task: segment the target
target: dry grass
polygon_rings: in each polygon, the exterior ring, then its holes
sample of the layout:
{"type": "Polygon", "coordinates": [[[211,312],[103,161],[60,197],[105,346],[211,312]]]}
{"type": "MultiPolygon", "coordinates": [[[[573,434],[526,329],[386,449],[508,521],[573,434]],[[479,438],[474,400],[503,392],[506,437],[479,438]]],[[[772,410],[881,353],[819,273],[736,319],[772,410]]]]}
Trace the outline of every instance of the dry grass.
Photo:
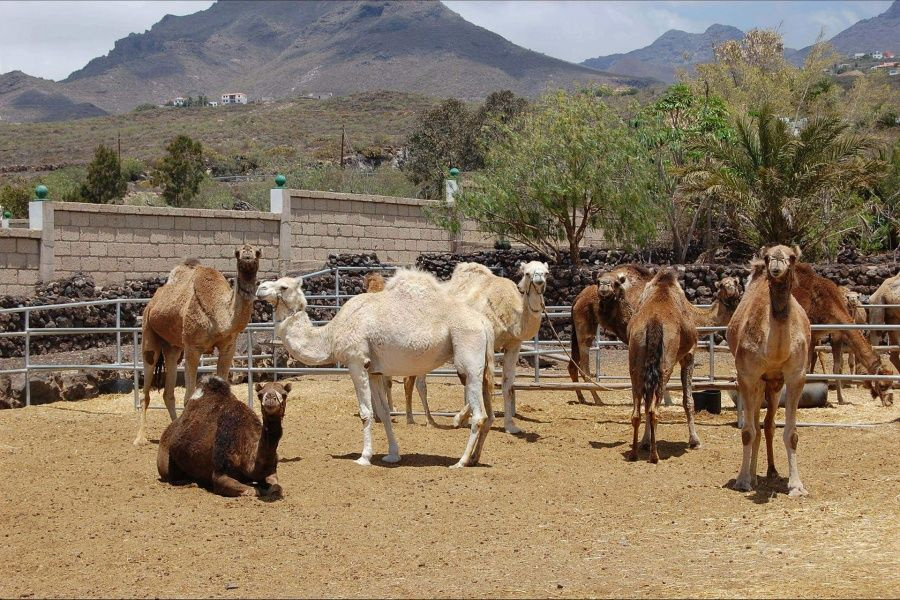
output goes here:
{"type": "MultiPolygon", "coordinates": [[[[196,487],[172,487],[156,480],[156,446],[132,447],[136,423],[131,394],[0,412],[0,469],[5,475],[0,512],[7,559],[0,567],[0,596],[245,596],[412,597],[535,596],[748,597],[895,596],[900,586],[897,435],[900,407],[880,408],[861,391],[851,392],[852,406],[802,411],[801,420],[886,422],[864,429],[805,428],[800,431],[799,464],[809,498],[788,499],[784,480],[762,481],[756,493],[739,493],[728,488],[739,465],[741,445],[732,410],[697,417],[703,448],[690,451],[681,407],[662,409],[660,464],[625,461],[630,428],[627,393],[603,395],[615,405],[600,407],[571,404],[575,394],[519,393],[519,423],[528,433],[514,438],[495,428],[486,441],[483,466],[456,471],[445,468],[461,454],[467,431],[406,425],[401,417],[395,426],[403,456],[400,465],[363,468],[353,464],[361,446],[360,425],[349,378],[301,378],[289,399],[279,474],[286,496],[277,503],[221,498],[196,487]]],[[[433,408],[453,409],[460,403],[460,385],[437,379],[429,386],[433,408]]],[[[159,410],[151,413],[149,434],[158,438],[169,417],[159,410]]],[[[387,450],[380,426],[376,426],[376,453],[387,450]]],[[[775,456],[784,471],[784,451],[779,441],[775,456]]],[[[233,387],[242,398],[247,386],[233,387]]]]}

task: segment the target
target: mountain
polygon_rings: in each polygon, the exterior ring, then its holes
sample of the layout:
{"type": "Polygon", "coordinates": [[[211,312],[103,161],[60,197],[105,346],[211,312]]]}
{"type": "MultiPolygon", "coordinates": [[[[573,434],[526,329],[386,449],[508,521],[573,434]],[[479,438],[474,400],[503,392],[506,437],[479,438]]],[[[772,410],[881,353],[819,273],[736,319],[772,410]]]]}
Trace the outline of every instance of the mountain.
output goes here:
{"type": "Polygon", "coordinates": [[[75,100],[61,92],[59,84],[50,80],[33,77],[19,71],[13,71],[0,75],[0,122],[56,121],[103,115],[107,113],[91,103],[75,100]]]}
{"type": "MultiPolygon", "coordinates": [[[[900,0],[895,0],[884,13],[868,19],[861,20],[837,34],[828,41],[841,55],[848,55],[858,52],[869,52],[879,50],[887,50],[896,53],[900,53],[900,0]]],[[[793,62],[800,64],[813,46],[809,46],[798,51],[788,58],[793,62]]]]}
{"type": "Polygon", "coordinates": [[[124,112],[146,102],[162,103],[177,96],[204,95],[214,99],[226,91],[240,91],[252,98],[328,94],[341,95],[363,91],[388,90],[423,93],[433,97],[481,98],[503,87],[531,97],[550,87],[597,82],[612,85],[649,85],[649,80],[605,74],[519,47],[496,34],[468,22],[436,0],[395,1],[367,0],[288,2],[284,1],[219,1],[207,9],[187,16],[166,16],[147,31],[120,39],[106,56],[96,58],[55,86],[54,93],[67,95],[74,102],[90,102],[108,112],[124,112]]]}
{"type": "Polygon", "coordinates": [[[690,70],[693,65],[713,61],[713,48],[724,41],[743,38],[744,34],[741,30],[731,26],[715,24],[707,28],[703,33],[695,34],[677,30],[669,30],[648,46],[627,53],[602,56],[585,60],[581,64],[591,68],[625,76],[640,77],[652,77],[668,83],[674,82],[677,68],[690,70]]]}

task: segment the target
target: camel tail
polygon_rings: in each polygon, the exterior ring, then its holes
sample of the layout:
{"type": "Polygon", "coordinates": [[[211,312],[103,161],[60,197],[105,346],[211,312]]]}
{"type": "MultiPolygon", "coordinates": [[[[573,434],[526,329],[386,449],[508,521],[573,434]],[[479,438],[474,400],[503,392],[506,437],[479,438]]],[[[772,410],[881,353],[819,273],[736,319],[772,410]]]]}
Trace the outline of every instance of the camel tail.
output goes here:
{"type": "Polygon", "coordinates": [[[164,353],[160,352],[154,367],[153,380],[153,384],[158,391],[163,388],[165,379],[165,374],[164,353]]]}
{"type": "Polygon", "coordinates": [[[486,406],[491,402],[495,384],[494,379],[494,344],[493,331],[488,335],[489,342],[486,349],[485,358],[485,367],[483,373],[483,385],[482,389],[483,397],[483,401],[486,406]]]}
{"type": "Polygon", "coordinates": [[[652,406],[654,395],[660,398],[664,395],[661,368],[663,349],[663,331],[661,322],[654,320],[649,322],[646,331],[645,358],[643,384],[643,396],[647,407],[652,406]]]}

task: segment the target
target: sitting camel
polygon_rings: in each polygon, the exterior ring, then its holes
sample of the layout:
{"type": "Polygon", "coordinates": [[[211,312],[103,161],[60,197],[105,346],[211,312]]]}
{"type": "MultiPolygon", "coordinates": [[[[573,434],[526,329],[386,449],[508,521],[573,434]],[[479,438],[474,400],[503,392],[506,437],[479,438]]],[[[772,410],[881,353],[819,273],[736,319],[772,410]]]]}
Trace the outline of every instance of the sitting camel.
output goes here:
{"type": "MultiPolygon", "coordinates": [[[[615,335],[622,341],[627,343],[627,326],[645,286],[652,278],[651,272],[641,265],[622,265],[598,276],[596,285],[589,285],[579,293],[573,305],[571,313],[573,324],[571,340],[571,358],[568,365],[568,372],[573,382],[578,382],[580,374],[585,381],[590,381],[589,350],[594,342],[598,326],[615,335]]],[[[575,390],[579,403],[585,404],[585,400],[581,390],[575,390]]],[[[596,405],[602,403],[596,391],[590,390],[596,405]]]]}
{"type": "Polygon", "coordinates": [[[474,414],[465,451],[454,468],[477,464],[493,419],[491,403],[493,388],[493,329],[478,309],[452,295],[431,274],[402,268],[389,280],[384,291],[373,294],[360,294],[347,301],[327,325],[314,327],[305,311],[307,303],[301,288],[303,280],[289,277],[262,283],[257,290],[257,297],[274,305],[277,323],[276,333],[291,356],[307,365],[339,362],[348,366],[359,404],[359,415],[363,422],[363,450],[356,464],[369,465],[373,454],[372,441],[373,406],[380,414],[388,442],[388,454],[381,460],[391,463],[399,461],[400,457],[387,409],[385,377],[423,375],[452,359],[455,369],[466,378],[465,397],[474,414]]]}
{"type": "Polygon", "coordinates": [[[674,269],[661,269],[646,286],[642,294],[640,304],[629,322],[627,331],[629,364],[634,406],[632,414],[633,442],[629,460],[638,460],[638,432],[641,421],[641,404],[643,399],[647,421],[644,436],[649,431],[650,462],[657,463],[659,459],[656,439],[657,407],[664,394],[665,387],[676,364],[680,364],[683,389],[683,405],[687,418],[690,448],[700,447],[700,440],[695,430],[693,399],[691,391],[694,351],[697,341],[697,333],[691,306],[679,284],[674,269]]]}
{"type": "Polygon", "coordinates": [[[255,385],[261,408],[262,420],[244,403],[238,400],[231,392],[228,382],[214,375],[200,387],[180,417],[169,424],[160,439],[157,463],[160,480],[176,484],[195,482],[222,496],[280,496],[281,492],[276,473],[278,460],[277,447],[282,435],[282,425],[287,397],[292,384],[270,383],[255,385]],[[253,486],[265,484],[264,490],[253,486]]]}
{"type": "MultiPolygon", "coordinates": [[[[502,390],[504,401],[504,428],[507,433],[516,434],[522,431],[514,422],[516,409],[514,383],[519,352],[523,341],[533,339],[540,326],[544,304],[543,296],[549,274],[548,264],[538,261],[520,263],[519,272],[522,276],[518,284],[504,277],[495,276],[486,266],[477,263],[467,262],[457,264],[450,279],[446,284],[449,293],[459,298],[468,305],[478,307],[493,327],[494,346],[492,350],[503,353],[502,390]]],[[[470,411],[468,406],[454,417],[454,424],[458,427],[467,420],[470,411]]],[[[493,354],[489,367],[493,370],[493,354]]]]}
{"type": "Polygon", "coordinates": [[[757,459],[760,437],[759,416],[764,397],[767,407],[765,430],[769,476],[777,476],[772,445],[780,388],[786,384],[784,441],[789,465],[789,492],[791,496],[805,495],[806,491],[800,479],[796,457],[798,437],[796,426],[797,410],[804,384],[811,340],[810,322],[800,302],[792,295],[798,283],[796,275],[800,250],[780,245],[762,249],[762,258],[751,262],[752,273],[746,292],[728,327],[726,338],[735,360],[739,393],[743,401],[743,424],[742,428],[743,460],[734,488],[749,492],[756,483],[757,459]]]}
{"type": "MultiPolygon", "coordinates": [[[[431,415],[429,406],[427,402],[427,393],[424,376],[420,378],[412,377],[404,377],[404,384],[406,416],[407,424],[415,424],[412,412],[412,402],[413,388],[417,388],[426,416],[426,426],[437,427],[436,423],[431,415]]],[[[375,293],[383,291],[386,285],[384,277],[380,273],[374,272],[368,272],[364,278],[364,286],[367,293],[375,293]]],[[[394,409],[391,392],[393,382],[390,377],[386,377],[388,407],[391,413],[394,409]]],[[[376,413],[376,422],[380,421],[376,413]]]]}
{"type": "MultiPolygon", "coordinates": [[[[869,298],[869,304],[900,304],[900,273],[885,280],[869,298]]],[[[874,325],[885,324],[900,324],[900,308],[870,308],[869,313],[869,318],[868,322],[874,325]]],[[[890,361],[900,374],[900,351],[892,349],[889,353],[890,361]]],[[[890,345],[900,345],[900,331],[888,331],[887,334],[890,345]]],[[[877,330],[871,330],[868,335],[873,346],[880,341],[884,332],[877,330]]]]}
{"type": "Polygon", "coordinates": [[[251,320],[260,254],[259,248],[245,244],[234,251],[237,264],[237,275],[234,289],[218,270],[200,265],[196,259],[187,259],[171,271],[166,283],[157,290],[143,311],[142,328],[142,353],[144,364],[143,402],[135,445],[146,444],[146,418],[150,400],[150,389],[154,381],[166,380],[163,398],[172,420],[176,418],[174,393],[178,363],[183,353],[185,360],[185,404],[194,392],[201,355],[218,349],[216,375],[227,380],[232,364],[237,338],[251,320]]]}
{"type": "MultiPolygon", "coordinates": [[[[810,265],[805,263],[798,263],[795,270],[798,284],[792,288],[792,293],[806,313],[812,324],[852,324],[856,321],[848,308],[846,298],[835,283],[824,277],[817,275],[810,265]]],[[[856,364],[872,375],[890,375],[882,364],[881,359],[859,330],[838,331],[839,335],[832,335],[831,343],[833,360],[833,373],[838,374],[842,373],[843,359],[843,344],[848,342],[851,352],[856,356],[856,364]]],[[[863,383],[869,388],[873,398],[879,397],[883,406],[892,405],[892,396],[889,382],[874,380],[863,383]]],[[[817,356],[815,350],[815,344],[826,334],[820,330],[812,333],[812,343],[808,350],[807,367],[810,372],[814,371],[817,356]]],[[[842,383],[838,380],[836,384],[837,395],[839,404],[843,404],[842,383]]]]}

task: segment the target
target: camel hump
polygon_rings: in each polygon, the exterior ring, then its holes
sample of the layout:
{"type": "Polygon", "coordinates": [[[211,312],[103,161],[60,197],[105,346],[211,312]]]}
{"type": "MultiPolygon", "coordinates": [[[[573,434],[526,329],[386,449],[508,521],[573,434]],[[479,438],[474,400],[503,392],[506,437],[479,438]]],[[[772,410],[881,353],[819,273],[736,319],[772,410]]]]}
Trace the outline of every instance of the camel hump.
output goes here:
{"type": "Polygon", "coordinates": [[[223,394],[227,396],[230,395],[230,386],[224,379],[218,376],[211,376],[204,382],[203,387],[204,393],[223,394]]]}
{"type": "Polygon", "coordinates": [[[441,285],[435,277],[429,273],[414,269],[399,269],[390,279],[387,283],[385,289],[387,291],[400,292],[415,297],[424,297],[430,294],[436,293],[441,291],[441,285]]]}
{"type": "Polygon", "coordinates": [[[195,267],[200,266],[200,263],[201,264],[199,260],[195,258],[187,258],[180,264],[183,266],[192,268],[195,267]]]}

